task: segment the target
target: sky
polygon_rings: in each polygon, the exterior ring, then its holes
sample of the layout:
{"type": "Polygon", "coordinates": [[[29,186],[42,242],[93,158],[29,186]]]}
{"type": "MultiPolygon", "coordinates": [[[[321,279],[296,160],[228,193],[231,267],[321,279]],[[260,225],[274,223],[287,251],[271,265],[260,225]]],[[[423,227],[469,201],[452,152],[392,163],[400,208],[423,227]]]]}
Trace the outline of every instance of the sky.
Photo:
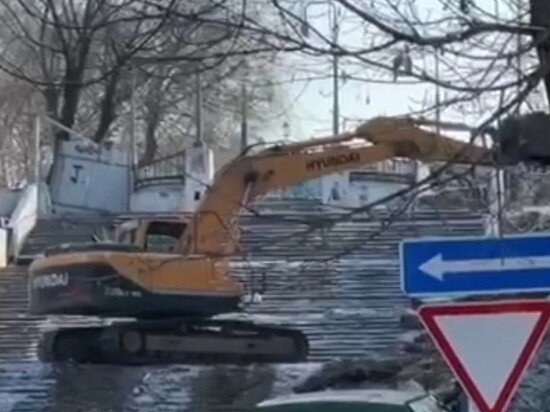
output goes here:
{"type": "MultiPolygon", "coordinates": [[[[290,124],[289,137],[294,140],[327,135],[332,133],[332,81],[331,77],[332,69],[331,57],[310,57],[294,54],[288,54],[284,56],[285,69],[282,78],[289,82],[283,85],[286,98],[285,114],[271,121],[270,126],[271,130],[261,134],[269,138],[280,138],[285,120],[290,124]],[[295,80],[313,76],[327,78],[308,81],[295,80]],[[293,78],[293,82],[288,81],[293,78]]],[[[421,107],[412,99],[427,99],[429,103],[435,101],[436,85],[426,83],[409,85],[388,83],[381,84],[350,80],[345,82],[341,80],[339,84],[340,104],[340,131],[350,130],[360,122],[365,121],[372,117],[382,115],[393,116],[406,114],[421,107]]],[[[341,19],[340,43],[350,45],[368,44],[369,39],[364,37],[358,18],[352,19],[349,11],[341,19]]],[[[313,4],[308,7],[308,21],[327,37],[331,34],[327,12],[330,7],[326,4],[313,4]]],[[[339,70],[368,80],[369,73],[358,67],[342,61],[339,66],[339,70]]],[[[475,0],[478,6],[493,11],[496,3],[502,15],[504,7],[502,0],[475,0]]],[[[421,0],[424,10],[431,9],[436,16],[441,9],[441,0],[421,0]]],[[[447,118],[444,112],[441,120],[459,120],[447,118]]],[[[345,8],[339,6],[343,13],[345,8]]],[[[322,45],[321,39],[318,44],[322,45]]]]}

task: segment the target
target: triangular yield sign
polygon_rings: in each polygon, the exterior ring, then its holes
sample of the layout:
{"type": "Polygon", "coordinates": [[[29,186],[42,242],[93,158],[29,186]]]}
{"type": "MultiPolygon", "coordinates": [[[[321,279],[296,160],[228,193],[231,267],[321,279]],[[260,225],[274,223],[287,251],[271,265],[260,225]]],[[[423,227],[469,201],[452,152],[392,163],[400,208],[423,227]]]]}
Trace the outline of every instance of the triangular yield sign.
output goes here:
{"type": "Polygon", "coordinates": [[[457,379],[477,407],[480,412],[503,412],[508,407],[523,374],[540,345],[547,329],[550,317],[550,301],[540,300],[526,300],[522,301],[505,301],[466,303],[436,304],[419,307],[419,315],[425,327],[457,379]]]}

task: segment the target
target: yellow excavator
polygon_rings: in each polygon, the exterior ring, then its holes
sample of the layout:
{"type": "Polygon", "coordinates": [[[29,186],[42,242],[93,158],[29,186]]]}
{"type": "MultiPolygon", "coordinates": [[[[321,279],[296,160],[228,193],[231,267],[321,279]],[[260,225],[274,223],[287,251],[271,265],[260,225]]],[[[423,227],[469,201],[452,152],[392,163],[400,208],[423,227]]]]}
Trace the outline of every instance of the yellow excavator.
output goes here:
{"type": "Polygon", "coordinates": [[[244,286],[229,273],[229,259],[239,252],[238,217],[243,208],[272,190],[321,176],[397,157],[420,160],[424,162],[451,161],[460,163],[494,165],[497,152],[434,133],[422,127],[423,121],[409,118],[377,117],[358,127],[355,131],[334,136],[278,145],[253,152],[244,152],[220,169],[216,174],[195,213],[179,218],[140,221],[127,229],[128,241],[124,243],[93,243],[61,245],[47,249],[30,265],[30,313],[44,315],[84,315],[106,317],[124,317],[130,320],[105,326],[64,328],[44,334],[39,346],[39,358],[44,361],[71,360],[82,363],[150,364],[181,362],[231,362],[296,362],[307,360],[309,348],[307,337],[299,330],[243,321],[212,319],[216,315],[243,311],[244,286]],[[148,247],[149,235],[165,234],[176,240],[176,248],[170,252],[157,252],[148,247]]]}

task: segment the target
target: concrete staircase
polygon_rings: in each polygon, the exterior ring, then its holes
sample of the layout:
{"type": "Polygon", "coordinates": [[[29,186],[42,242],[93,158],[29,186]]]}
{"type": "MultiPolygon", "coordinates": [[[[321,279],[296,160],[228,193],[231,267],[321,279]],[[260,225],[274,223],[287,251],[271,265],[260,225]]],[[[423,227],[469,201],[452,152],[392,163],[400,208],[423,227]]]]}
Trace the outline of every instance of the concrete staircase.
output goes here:
{"type": "MultiPolygon", "coordinates": [[[[379,212],[373,217],[362,215],[349,220],[327,225],[321,223],[338,221],[342,216],[333,210],[323,213],[323,206],[312,200],[284,201],[265,201],[258,207],[261,217],[246,215],[242,217],[243,241],[247,254],[233,263],[234,273],[249,286],[259,286],[263,276],[265,289],[262,303],[249,305],[247,312],[252,319],[299,327],[310,336],[312,360],[323,360],[336,356],[348,356],[365,354],[394,344],[402,332],[399,316],[408,305],[408,300],[400,291],[398,256],[398,242],[405,237],[478,235],[482,233],[482,218],[479,214],[463,211],[442,212],[420,211],[412,215],[404,215],[393,218],[391,224],[384,223],[388,216],[387,212],[379,212]]],[[[34,359],[35,344],[41,331],[55,327],[100,323],[99,319],[79,317],[32,317],[27,315],[27,270],[25,266],[13,266],[0,271],[0,361],[34,359]]],[[[90,241],[93,233],[102,225],[113,223],[113,218],[101,217],[90,217],[68,222],[52,219],[39,222],[25,246],[25,255],[30,258],[47,246],[69,242],[90,241]]]]}
{"type": "Polygon", "coordinates": [[[91,215],[78,217],[72,216],[45,218],[39,219],[32,232],[25,243],[17,259],[19,263],[27,263],[31,261],[47,247],[63,243],[72,243],[89,242],[93,240],[93,235],[100,227],[114,223],[117,218],[110,216],[103,216],[91,215]]]}
{"type": "Polygon", "coordinates": [[[1,270],[0,277],[0,361],[26,360],[24,359],[34,358],[35,346],[39,333],[39,325],[44,319],[28,315],[26,311],[28,302],[27,293],[27,270],[25,266],[12,266],[1,270]]]}
{"type": "Polygon", "coordinates": [[[387,212],[378,212],[373,217],[357,216],[324,228],[320,223],[327,220],[337,222],[342,216],[336,213],[297,212],[288,210],[284,216],[272,213],[264,218],[243,217],[243,241],[248,257],[235,265],[234,273],[239,274],[247,284],[258,284],[265,272],[265,293],[261,304],[249,306],[249,313],[279,321],[286,325],[297,325],[310,336],[312,359],[324,360],[334,356],[357,356],[395,344],[403,330],[400,323],[400,314],[410,305],[400,289],[398,245],[401,239],[422,236],[459,236],[482,235],[484,222],[480,214],[460,210],[444,212],[423,211],[391,218],[387,212]],[[308,222],[319,224],[319,228],[312,230],[308,222]]]}

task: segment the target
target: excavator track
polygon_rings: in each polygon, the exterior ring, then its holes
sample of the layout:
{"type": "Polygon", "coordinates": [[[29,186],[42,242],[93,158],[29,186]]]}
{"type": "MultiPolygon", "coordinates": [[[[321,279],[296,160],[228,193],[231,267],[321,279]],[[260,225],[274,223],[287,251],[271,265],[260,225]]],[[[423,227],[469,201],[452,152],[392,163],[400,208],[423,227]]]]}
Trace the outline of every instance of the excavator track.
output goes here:
{"type": "Polygon", "coordinates": [[[139,321],[118,324],[102,327],[68,328],[47,332],[43,335],[38,347],[38,359],[43,362],[68,362],[94,364],[140,365],[152,365],[176,363],[205,364],[288,363],[302,362],[307,360],[309,349],[307,338],[303,333],[297,330],[238,321],[190,320],[139,321]]]}

